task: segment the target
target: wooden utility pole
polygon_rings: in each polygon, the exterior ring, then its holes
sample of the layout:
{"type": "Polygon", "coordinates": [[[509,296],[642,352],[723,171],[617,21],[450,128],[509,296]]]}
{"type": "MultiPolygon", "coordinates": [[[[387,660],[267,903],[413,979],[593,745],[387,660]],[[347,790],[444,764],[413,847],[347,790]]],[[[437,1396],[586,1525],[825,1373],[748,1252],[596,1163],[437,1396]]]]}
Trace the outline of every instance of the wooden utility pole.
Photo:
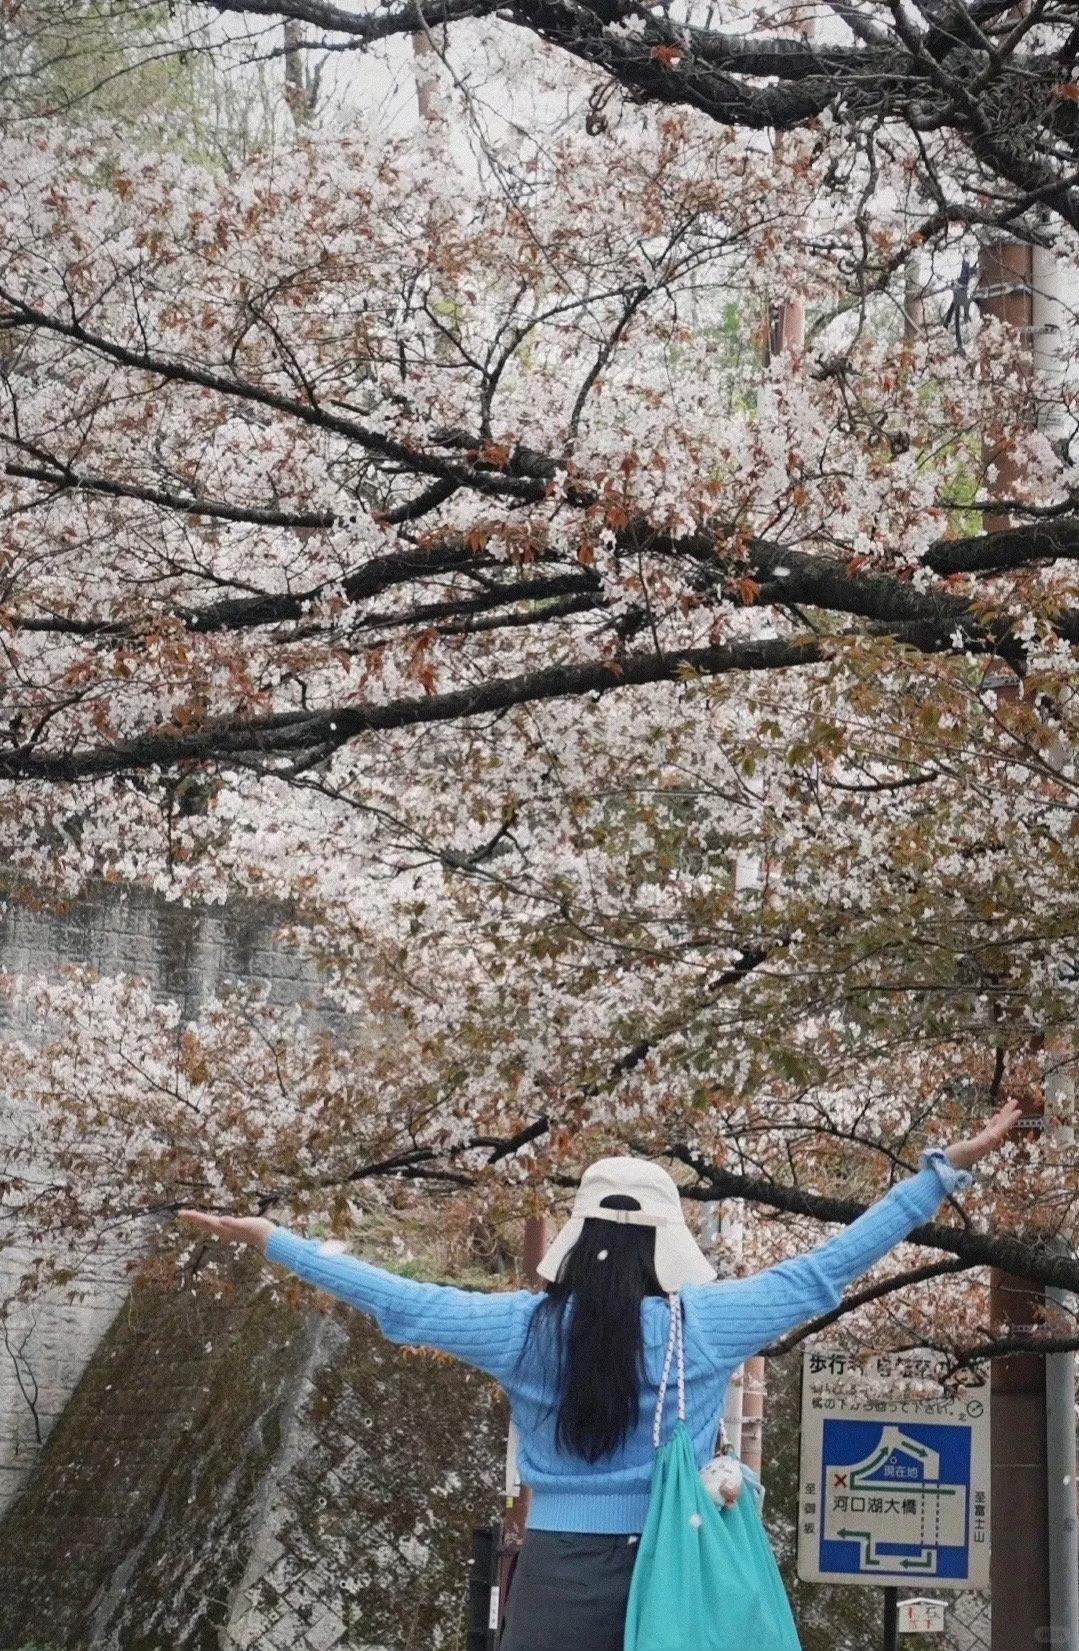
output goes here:
{"type": "MultiPolygon", "coordinates": [[[[1045,1363],[1040,1355],[1019,1355],[993,1360],[991,1383],[991,1590],[992,1612],[991,1651],[1033,1651],[1045,1644],[1050,1615],[1048,1555],[1048,1526],[1045,1363]]],[[[990,1278],[990,1312],[994,1334],[1030,1329],[1044,1309],[1044,1291],[994,1269],[990,1278]]]]}
{"type": "Polygon", "coordinates": [[[802,299],[788,299],[772,306],[770,314],[768,358],[775,358],[785,354],[802,354],[805,342],[805,305],[802,299]]]}

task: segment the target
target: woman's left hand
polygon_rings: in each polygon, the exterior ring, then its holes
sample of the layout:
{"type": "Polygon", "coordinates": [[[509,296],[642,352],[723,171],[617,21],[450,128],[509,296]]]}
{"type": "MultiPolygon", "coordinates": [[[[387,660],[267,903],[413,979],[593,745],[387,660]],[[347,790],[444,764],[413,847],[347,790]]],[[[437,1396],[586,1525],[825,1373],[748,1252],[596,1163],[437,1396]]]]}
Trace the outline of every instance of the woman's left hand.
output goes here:
{"type": "Polygon", "coordinates": [[[274,1228],[274,1223],[264,1218],[219,1216],[192,1209],[178,1211],[180,1220],[206,1235],[233,1242],[245,1243],[264,1253],[268,1239],[274,1228]]]}
{"type": "Polygon", "coordinates": [[[946,1149],[946,1156],[956,1169],[968,1169],[996,1149],[1020,1120],[1022,1114],[1018,1101],[1011,1099],[1003,1105],[976,1136],[956,1143],[946,1149]]]}

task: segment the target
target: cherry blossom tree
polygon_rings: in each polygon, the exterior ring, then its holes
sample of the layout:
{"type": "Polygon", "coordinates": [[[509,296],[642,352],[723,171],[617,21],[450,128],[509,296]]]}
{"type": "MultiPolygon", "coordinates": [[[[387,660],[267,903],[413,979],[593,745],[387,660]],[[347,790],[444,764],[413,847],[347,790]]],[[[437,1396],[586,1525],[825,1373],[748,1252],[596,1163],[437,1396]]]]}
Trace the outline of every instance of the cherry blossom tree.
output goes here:
{"type": "MultiPolygon", "coordinates": [[[[955,332],[948,308],[977,213],[925,215],[926,133],[896,120],[856,140],[831,99],[785,126],[781,147],[734,130],[695,95],[620,104],[593,68],[474,16],[469,37],[502,101],[482,100],[447,48],[439,115],[388,133],[367,122],[303,120],[224,168],[96,111],[62,124],[13,106],[0,167],[3,508],[0,530],[0,838],[13,898],[69,899],[91,880],[142,882],[182,901],[260,900],[285,909],[287,942],[316,960],[345,1033],[236,989],[188,1024],[133,979],[10,982],[38,1006],[44,1047],[8,1053],[10,1214],[40,1241],[28,1291],[71,1268],[70,1249],[193,1202],[351,1224],[359,1212],[455,1268],[531,1207],[562,1195],[591,1155],[627,1147],[672,1161],[691,1200],[748,1199],[746,1265],[768,1260],[852,1215],[931,1140],[969,1130],[1002,1095],[1059,1097],[1042,1136],[1007,1149],[1000,1171],[847,1305],[861,1336],[938,1342],[960,1360],[1015,1345],[989,1335],[975,1268],[1079,1286],[1079,1267],[1048,1243],[1074,1229],[1068,1082],[1074,1061],[1077,556],[1070,378],[1033,372],[1025,340],[976,315],[955,332]],[[767,359],[771,307],[796,290],[810,313],[805,352],[767,359]],[[906,266],[922,258],[924,326],[911,326],[906,266]]],[[[601,29],[673,90],[697,73],[657,18],[627,10],[601,29]]],[[[1067,212],[1044,190],[1061,268],[1075,256],[1067,212]]],[[[1008,66],[1041,37],[995,38],[1008,66]]],[[[1054,1322],[1038,1345],[1076,1339],[1054,1322]]]]}
{"type": "Polygon", "coordinates": [[[635,0],[510,0],[439,0],[423,7],[414,0],[368,8],[324,0],[218,0],[213,9],[241,21],[255,51],[273,50],[266,38],[282,18],[307,31],[309,51],[365,50],[402,34],[439,28],[449,39],[469,20],[497,17],[504,25],[536,37],[604,76],[591,95],[592,126],[603,126],[612,98],[697,111],[723,128],[770,133],[816,130],[834,123],[842,129],[840,176],[855,156],[881,143],[887,159],[900,146],[917,180],[924,207],[921,233],[929,237],[953,223],[1013,225],[1018,215],[1044,208],[1074,228],[1079,224],[1074,68],[1079,42],[1071,9],[1040,0],[1018,14],[1002,0],[919,0],[907,7],[890,0],[835,0],[762,8],[737,0],[721,5],[644,5],[635,0]]]}

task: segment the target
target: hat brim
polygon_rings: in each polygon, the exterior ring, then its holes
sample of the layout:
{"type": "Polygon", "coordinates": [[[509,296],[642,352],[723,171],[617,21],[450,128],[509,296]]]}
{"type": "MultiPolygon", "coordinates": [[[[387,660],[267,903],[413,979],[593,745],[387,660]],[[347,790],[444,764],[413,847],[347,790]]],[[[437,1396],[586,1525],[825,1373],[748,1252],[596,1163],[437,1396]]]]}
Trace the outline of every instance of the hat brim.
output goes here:
{"type": "MultiPolygon", "coordinates": [[[[668,1293],[676,1291],[691,1283],[708,1283],[716,1278],[716,1271],[703,1254],[689,1229],[684,1224],[672,1222],[656,1226],[655,1269],[661,1288],[668,1293]]],[[[537,1266],[539,1276],[550,1283],[556,1281],[562,1264],[579,1239],[584,1229],[584,1218],[571,1217],[563,1226],[537,1266]]]]}

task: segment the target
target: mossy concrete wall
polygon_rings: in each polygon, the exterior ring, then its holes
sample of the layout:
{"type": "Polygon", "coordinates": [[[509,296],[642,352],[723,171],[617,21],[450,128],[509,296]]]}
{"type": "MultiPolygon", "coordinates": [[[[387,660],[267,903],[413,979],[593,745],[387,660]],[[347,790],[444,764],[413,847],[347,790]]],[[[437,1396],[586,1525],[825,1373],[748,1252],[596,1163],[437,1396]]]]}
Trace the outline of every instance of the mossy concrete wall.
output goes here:
{"type": "Polygon", "coordinates": [[[462,1646],[471,1528],[497,1515],[505,1423],[504,1400],[487,1380],[454,1364],[393,1349],[359,1316],[282,1304],[263,1264],[249,1258],[224,1294],[138,1286],[116,1318],[44,1449],[29,1482],[0,1525],[0,1649],[7,1651],[32,1643],[80,1651],[225,1651],[230,1645],[262,1651],[330,1651],[333,1646],[386,1646],[392,1651],[437,1651],[462,1646]]]}
{"type": "MultiPolygon", "coordinates": [[[[237,901],[216,909],[185,906],[145,890],[109,885],[92,889],[63,913],[15,902],[0,907],[0,972],[16,976],[55,976],[64,965],[86,964],[105,976],[127,974],[145,979],[162,999],[174,999],[189,1016],[227,981],[257,981],[272,1003],[314,1003],[319,1022],[335,1028],[343,1020],[321,1004],[318,977],[308,962],[273,938],[284,913],[266,905],[237,901]]],[[[0,1324],[0,1513],[25,1480],[103,1334],[127,1296],[129,1256],[107,1241],[79,1274],[77,1297],[65,1287],[27,1307],[15,1303],[0,1324]]],[[[13,1038],[34,1042],[41,1034],[31,996],[0,997],[0,1041],[13,1038]]],[[[8,1224],[0,1248],[0,1304],[4,1301],[31,1258],[31,1243],[8,1224]]],[[[18,1123],[0,1096],[0,1154],[6,1129],[18,1123]]]]}

